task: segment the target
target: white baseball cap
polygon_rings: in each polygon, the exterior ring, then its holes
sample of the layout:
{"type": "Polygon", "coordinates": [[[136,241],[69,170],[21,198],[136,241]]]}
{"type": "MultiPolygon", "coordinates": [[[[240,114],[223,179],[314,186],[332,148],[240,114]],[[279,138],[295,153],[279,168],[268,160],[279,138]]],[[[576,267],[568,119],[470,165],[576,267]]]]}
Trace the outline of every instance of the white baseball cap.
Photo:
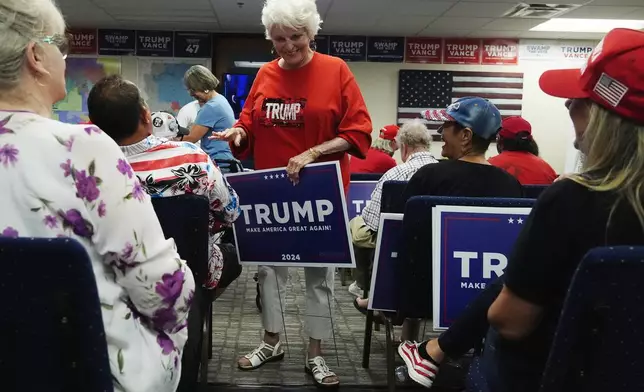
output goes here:
{"type": "Polygon", "coordinates": [[[175,117],[171,113],[159,111],[161,112],[154,112],[151,116],[154,136],[170,139],[179,136],[188,135],[190,132],[188,128],[182,127],[179,125],[175,117]]]}

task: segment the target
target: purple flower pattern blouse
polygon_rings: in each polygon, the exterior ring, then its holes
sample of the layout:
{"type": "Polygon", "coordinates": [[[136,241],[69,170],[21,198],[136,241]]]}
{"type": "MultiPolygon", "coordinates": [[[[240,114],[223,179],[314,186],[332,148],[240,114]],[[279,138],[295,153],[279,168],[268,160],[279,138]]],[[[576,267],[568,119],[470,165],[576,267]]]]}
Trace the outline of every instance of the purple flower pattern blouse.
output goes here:
{"type": "Polygon", "coordinates": [[[116,143],[95,126],[66,124],[31,113],[0,111],[0,181],[8,186],[0,188],[0,205],[4,206],[0,219],[0,235],[10,237],[71,237],[83,244],[91,259],[98,287],[115,390],[133,392],[174,392],[179,382],[182,350],[187,338],[187,316],[194,292],[193,276],[186,264],[178,255],[173,241],[165,239],[149,198],[116,143]]]}

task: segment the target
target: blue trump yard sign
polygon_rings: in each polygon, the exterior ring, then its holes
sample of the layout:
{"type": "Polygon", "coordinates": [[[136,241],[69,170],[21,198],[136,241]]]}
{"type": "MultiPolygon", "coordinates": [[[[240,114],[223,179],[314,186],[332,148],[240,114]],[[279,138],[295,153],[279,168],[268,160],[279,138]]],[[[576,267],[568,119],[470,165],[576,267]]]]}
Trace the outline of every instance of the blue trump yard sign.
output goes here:
{"type": "Polygon", "coordinates": [[[348,195],[348,219],[350,220],[362,213],[362,211],[370,201],[372,193],[376,186],[377,181],[351,181],[349,186],[348,195]]]}
{"type": "Polygon", "coordinates": [[[395,276],[395,266],[403,241],[402,231],[403,225],[403,214],[384,213],[380,214],[379,230],[377,235],[376,248],[370,288],[371,287],[368,307],[372,310],[388,311],[393,312],[397,310],[397,295],[395,276]]]}
{"type": "Polygon", "coordinates": [[[347,210],[342,180],[338,162],[310,164],[300,171],[300,182],[294,187],[289,179],[284,168],[270,169],[239,173],[232,173],[226,176],[229,183],[237,192],[240,202],[241,214],[233,226],[239,262],[243,264],[304,267],[336,267],[355,268],[355,262],[347,220],[347,210]]]}
{"type": "Polygon", "coordinates": [[[447,329],[471,301],[489,284],[502,275],[508,261],[508,256],[530,212],[530,208],[480,207],[471,206],[436,206],[432,210],[433,254],[433,309],[434,329],[447,329]]]}

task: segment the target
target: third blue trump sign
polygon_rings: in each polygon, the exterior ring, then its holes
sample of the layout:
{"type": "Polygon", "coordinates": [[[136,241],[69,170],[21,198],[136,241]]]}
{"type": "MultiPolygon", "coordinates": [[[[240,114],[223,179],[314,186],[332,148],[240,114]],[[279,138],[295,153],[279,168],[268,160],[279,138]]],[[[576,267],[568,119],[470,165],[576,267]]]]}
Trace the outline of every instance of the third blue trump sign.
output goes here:
{"type": "Polygon", "coordinates": [[[238,194],[242,212],[234,225],[234,230],[239,260],[243,264],[310,267],[342,267],[353,268],[355,264],[347,221],[347,207],[338,162],[307,165],[300,173],[300,182],[294,187],[286,174],[285,168],[262,170],[227,175],[227,180],[238,194]]]}
{"type": "Polygon", "coordinates": [[[433,295],[434,329],[447,329],[465,308],[485,287],[503,274],[508,262],[508,256],[530,212],[530,208],[515,208],[460,206],[437,206],[432,210],[433,254],[433,295]]]}

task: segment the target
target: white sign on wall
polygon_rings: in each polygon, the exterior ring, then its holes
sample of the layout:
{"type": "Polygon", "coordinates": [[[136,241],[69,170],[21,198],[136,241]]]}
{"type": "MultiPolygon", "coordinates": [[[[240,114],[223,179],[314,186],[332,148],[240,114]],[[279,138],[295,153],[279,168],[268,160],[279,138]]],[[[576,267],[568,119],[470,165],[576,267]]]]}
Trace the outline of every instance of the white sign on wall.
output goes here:
{"type": "Polygon", "coordinates": [[[576,61],[585,61],[598,43],[595,41],[572,41],[550,40],[541,40],[525,39],[520,41],[519,50],[519,60],[544,60],[555,61],[561,60],[576,61]]]}

